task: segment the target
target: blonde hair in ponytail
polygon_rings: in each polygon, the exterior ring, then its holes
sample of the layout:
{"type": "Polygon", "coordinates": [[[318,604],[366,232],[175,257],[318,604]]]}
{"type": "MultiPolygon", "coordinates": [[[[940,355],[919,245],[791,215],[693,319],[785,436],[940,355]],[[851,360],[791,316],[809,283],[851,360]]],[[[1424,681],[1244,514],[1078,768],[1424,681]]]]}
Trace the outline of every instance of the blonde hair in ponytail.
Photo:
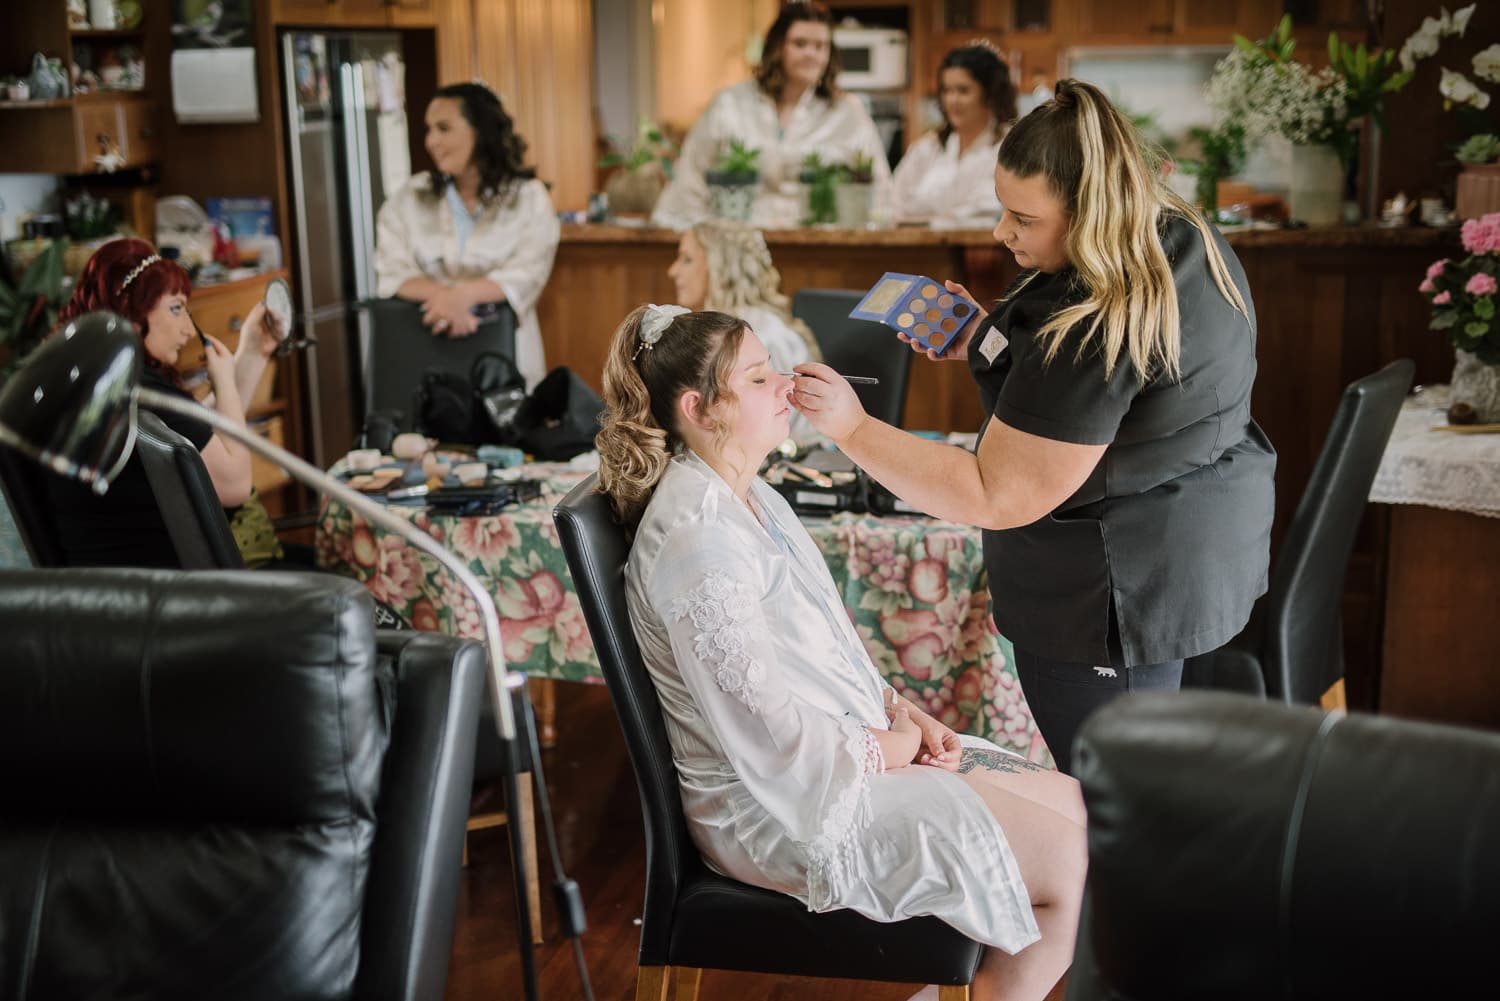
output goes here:
{"type": "MultiPolygon", "coordinates": [[[[727,387],[746,327],[740,319],[715,311],[678,314],[649,346],[641,341],[641,321],[650,307],[642,306],[631,312],[614,332],[605,362],[602,393],[606,408],[595,443],[600,456],[599,489],[609,496],[618,522],[634,529],[681,440],[676,429],[676,403],[685,391],[696,390],[702,398],[704,412],[735,398],[727,387]]],[[[727,428],[715,427],[715,435],[727,434],[727,428]]]]}
{"type": "Polygon", "coordinates": [[[1057,83],[1056,96],[1023,118],[1006,136],[999,151],[999,166],[1020,178],[1042,175],[1069,215],[1065,252],[1087,295],[1083,301],[1059,310],[1038,330],[1050,364],[1070,328],[1087,323],[1079,345],[1080,354],[1098,338],[1107,374],[1111,374],[1122,353],[1128,353],[1142,383],[1160,375],[1180,378],[1181,324],[1175,281],[1159,236],[1168,216],[1181,216],[1193,224],[1201,235],[1214,281],[1223,297],[1247,320],[1249,311],[1201,214],[1167,186],[1155,168],[1161,159],[1097,87],[1069,78],[1057,83]]]}

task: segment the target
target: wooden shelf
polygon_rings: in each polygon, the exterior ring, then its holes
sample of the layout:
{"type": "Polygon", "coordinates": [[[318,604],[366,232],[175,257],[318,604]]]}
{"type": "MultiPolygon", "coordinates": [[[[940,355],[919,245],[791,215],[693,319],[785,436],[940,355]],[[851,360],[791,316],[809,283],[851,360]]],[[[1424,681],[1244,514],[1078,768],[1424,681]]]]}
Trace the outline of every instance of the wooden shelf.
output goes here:
{"type": "Polygon", "coordinates": [[[83,103],[147,98],[149,95],[146,88],[116,88],[112,89],[104,89],[75,93],[72,100],[83,103]]]}
{"type": "Polygon", "coordinates": [[[94,39],[106,40],[111,39],[124,39],[143,38],[145,34],[145,27],[139,26],[135,28],[99,29],[70,29],[69,33],[72,38],[85,40],[94,39]]]}
{"type": "Polygon", "coordinates": [[[9,110],[39,110],[53,108],[70,108],[73,103],[72,99],[59,99],[16,101],[0,101],[0,109],[9,110]]]}

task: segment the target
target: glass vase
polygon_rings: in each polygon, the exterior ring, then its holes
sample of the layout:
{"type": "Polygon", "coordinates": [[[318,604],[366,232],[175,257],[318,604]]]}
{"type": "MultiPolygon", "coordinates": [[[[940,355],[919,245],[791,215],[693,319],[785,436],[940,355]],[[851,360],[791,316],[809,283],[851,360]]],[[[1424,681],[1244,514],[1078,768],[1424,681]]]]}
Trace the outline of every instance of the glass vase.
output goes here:
{"type": "Polygon", "coordinates": [[[1500,423],[1500,366],[1489,364],[1481,360],[1475,355],[1461,349],[1455,349],[1456,360],[1451,382],[1450,403],[1468,403],[1474,410],[1476,423],[1500,423]]]}
{"type": "Polygon", "coordinates": [[[1291,218],[1313,226],[1333,226],[1341,221],[1344,184],[1344,171],[1338,154],[1332,147],[1325,145],[1294,145],[1292,149],[1290,182],[1288,187],[1289,211],[1291,218]]]}

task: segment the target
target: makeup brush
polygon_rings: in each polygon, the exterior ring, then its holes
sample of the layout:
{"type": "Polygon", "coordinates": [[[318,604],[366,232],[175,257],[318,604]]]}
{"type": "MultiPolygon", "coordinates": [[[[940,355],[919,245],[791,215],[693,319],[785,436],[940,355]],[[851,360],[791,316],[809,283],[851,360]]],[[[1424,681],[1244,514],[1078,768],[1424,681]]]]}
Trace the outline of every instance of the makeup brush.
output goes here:
{"type": "MultiPolygon", "coordinates": [[[[852,376],[846,375],[842,377],[850,384],[871,385],[878,385],[880,380],[876,377],[860,376],[852,376]]],[[[791,372],[777,373],[789,378],[796,378],[799,373],[791,372]]]]}

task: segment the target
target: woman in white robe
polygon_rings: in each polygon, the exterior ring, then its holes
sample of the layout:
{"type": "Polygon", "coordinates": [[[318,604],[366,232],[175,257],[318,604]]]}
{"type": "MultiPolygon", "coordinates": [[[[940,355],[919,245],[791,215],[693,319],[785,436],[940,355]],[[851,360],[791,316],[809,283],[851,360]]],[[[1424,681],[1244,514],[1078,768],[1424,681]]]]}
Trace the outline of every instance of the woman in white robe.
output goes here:
{"type": "MultiPolygon", "coordinates": [[[[762,233],[744,224],[726,220],[706,220],[685,231],[680,238],[677,256],[667,272],[675,287],[677,303],[695,311],[709,309],[728,313],[748,323],[769,351],[776,371],[787,372],[799,364],[823,360],[812,331],[789,313],[787,297],[780,290],[781,281],[762,233]]],[[[791,437],[804,449],[827,444],[800,413],[792,414],[791,437]]]]}
{"type": "Polygon", "coordinates": [[[994,192],[994,177],[1000,141],[1017,115],[1015,90],[1007,65],[990,46],[978,43],[951,50],[940,63],[938,86],[943,125],[914,142],[898,164],[893,177],[896,216],[899,220],[928,222],[939,228],[966,225],[990,228],[998,221],[1002,208],[994,192]]]}
{"type": "Polygon", "coordinates": [[[546,186],[521,164],[525,146],[493,91],[477,83],[442,87],[426,109],[426,146],[436,169],[416,175],[386,200],[378,215],[376,257],[377,294],[413,300],[423,305],[423,320],[436,336],[470,336],[481,321],[475,310],[486,304],[508,302],[517,316],[516,364],[531,389],[547,371],[536,307],[551,270],[561,230],[546,186]]]}
{"type": "Polygon", "coordinates": [[[838,91],[833,84],[839,69],[831,38],[832,17],[821,3],[787,4],[766,34],[762,60],[753,79],[721,89],[685,138],[672,178],[653,209],[652,222],[681,230],[711,215],[706,174],[734,140],[759,151],[759,182],[750,222],[761,228],[783,228],[799,226],[802,214],[800,174],[803,158],[816,152],[824,163],[852,164],[857,156],[867,157],[872,163],[872,214],[890,216],[890,173],[883,142],[866,108],[856,96],[838,91]]]}
{"type": "Polygon", "coordinates": [[[1086,858],[1083,807],[1076,783],[972,736],[960,736],[897,696],[882,680],[850,623],[820,552],[783,499],[755,476],[761,461],[788,432],[790,380],[777,373],[756,333],[728,314],[652,306],[634,311],[616,332],[603,376],[607,414],[598,440],[601,484],[624,522],[637,526],[625,581],[632,624],[662,705],[690,833],[709,864],[734,879],[787,893],[817,912],[847,907],[880,922],[932,914],[989,947],[974,986],[976,1000],[1041,1001],[1070,963],[1086,858]]]}

